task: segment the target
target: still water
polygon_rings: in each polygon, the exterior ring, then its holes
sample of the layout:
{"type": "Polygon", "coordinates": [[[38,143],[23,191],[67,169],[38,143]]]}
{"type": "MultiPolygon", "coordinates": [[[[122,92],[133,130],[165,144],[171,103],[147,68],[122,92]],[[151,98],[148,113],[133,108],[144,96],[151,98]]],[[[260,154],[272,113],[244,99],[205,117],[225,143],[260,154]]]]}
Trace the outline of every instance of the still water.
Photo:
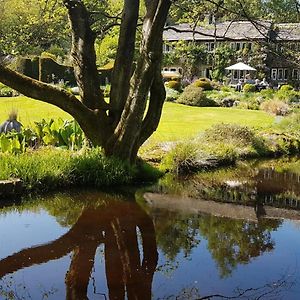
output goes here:
{"type": "Polygon", "coordinates": [[[0,211],[0,299],[288,299],[300,299],[300,214],[298,210],[300,199],[300,161],[284,161],[241,164],[235,168],[202,174],[179,181],[167,176],[157,186],[146,188],[147,197],[143,197],[145,190],[123,193],[105,193],[94,191],[67,192],[25,201],[15,204],[3,202],[0,211]]]}

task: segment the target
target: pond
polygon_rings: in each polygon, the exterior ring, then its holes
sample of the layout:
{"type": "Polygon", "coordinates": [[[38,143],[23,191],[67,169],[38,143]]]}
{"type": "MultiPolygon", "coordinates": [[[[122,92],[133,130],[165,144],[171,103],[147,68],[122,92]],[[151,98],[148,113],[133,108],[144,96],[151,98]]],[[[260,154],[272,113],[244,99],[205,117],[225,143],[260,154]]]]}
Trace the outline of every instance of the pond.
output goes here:
{"type": "Polygon", "coordinates": [[[300,193],[300,162],[296,160],[254,162],[239,165],[234,168],[201,174],[180,180],[167,176],[156,186],[125,192],[105,193],[97,191],[76,191],[59,193],[17,203],[1,202],[0,215],[0,299],[300,299],[299,269],[300,251],[300,213],[299,209],[300,193]]]}

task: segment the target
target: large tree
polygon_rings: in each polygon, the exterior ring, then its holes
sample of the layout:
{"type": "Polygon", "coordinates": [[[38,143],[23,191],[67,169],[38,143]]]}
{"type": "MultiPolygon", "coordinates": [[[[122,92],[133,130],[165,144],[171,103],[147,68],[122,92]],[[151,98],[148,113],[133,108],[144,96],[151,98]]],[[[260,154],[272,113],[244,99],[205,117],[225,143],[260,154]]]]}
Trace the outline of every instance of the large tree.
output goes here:
{"type": "Polygon", "coordinates": [[[57,106],[72,115],[78,122],[93,145],[102,147],[107,155],[112,155],[134,162],[139,148],[157,128],[165,96],[165,92],[161,74],[162,44],[162,34],[172,0],[145,0],[145,13],[142,19],[142,35],[139,54],[138,58],[134,62],[134,54],[137,30],[140,18],[140,0],[124,0],[123,9],[121,17],[117,16],[106,15],[105,10],[93,11],[88,9],[90,3],[79,0],[64,0],[63,3],[68,12],[72,35],[72,52],[74,71],[80,93],[79,99],[66,90],[43,83],[24,76],[13,71],[0,63],[0,81],[25,95],[57,106]],[[99,84],[94,44],[98,33],[98,26],[94,26],[97,13],[104,19],[107,18],[107,24],[113,19],[112,25],[120,23],[120,30],[117,53],[112,80],[111,93],[108,103],[104,97],[99,84]],[[147,103],[149,93],[149,103],[147,103]]]}

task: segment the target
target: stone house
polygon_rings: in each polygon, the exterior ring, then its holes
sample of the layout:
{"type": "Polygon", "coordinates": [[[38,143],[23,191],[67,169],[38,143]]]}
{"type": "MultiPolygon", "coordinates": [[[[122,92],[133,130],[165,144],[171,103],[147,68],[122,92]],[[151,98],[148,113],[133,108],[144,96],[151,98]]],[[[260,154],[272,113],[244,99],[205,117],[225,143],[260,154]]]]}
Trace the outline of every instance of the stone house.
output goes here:
{"type": "MultiPolygon", "coordinates": [[[[226,45],[232,49],[234,54],[231,60],[231,64],[241,61],[248,64],[257,69],[257,77],[261,79],[265,77],[274,86],[278,84],[291,83],[300,87],[300,58],[299,54],[300,46],[300,23],[283,23],[277,24],[267,21],[228,21],[223,22],[192,27],[190,24],[182,24],[166,27],[164,34],[164,53],[171,52],[175,43],[179,41],[184,41],[188,43],[194,42],[201,45],[205,46],[207,53],[213,55],[217,48],[222,45],[226,45]]],[[[198,76],[209,77],[213,68],[212,64],[208,62],[200,66],[198,76]]],[[[164,71],[166,71],[176,66],[164,66],[164,71]]],[[[232,77],[238,77],[237,73],[232,77]]]]}

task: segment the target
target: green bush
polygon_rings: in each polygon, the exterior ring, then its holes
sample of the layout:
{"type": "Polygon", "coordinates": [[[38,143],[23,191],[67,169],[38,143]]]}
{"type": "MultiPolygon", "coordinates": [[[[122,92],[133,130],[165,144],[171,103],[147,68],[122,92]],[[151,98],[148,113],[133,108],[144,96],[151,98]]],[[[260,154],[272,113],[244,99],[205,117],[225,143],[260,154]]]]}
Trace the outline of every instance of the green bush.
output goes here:
{"type": "Polygon", "coordinates": [[[283,116],[288,114],[290,109],[288,104],[278,100],[269,100],[264,102],[260,105],[260,107],[261,109],[269,113],[276,115],[283,116]]]}
{"type": "Polygon", "coordinates": [[[256,98],[250,97],[252,98],[244,99],[238,103],[238,108],[245,109],[255,110],[259,110],[261,102],[262,102],[260,98],[256,98]]]}
{"type": "Polygon", "coordinates": [[[213,86],[211,81],[210,80],[203,78],[201,78],[193,82],[193,85],[196,87],[201,88],[205,91],[213,90],[213,86]]]}
{"type": "Polygon", "coordinates": [[[14,90],[8,87],[5,86],[1,87],[0,85],[0,97],[12,97],[14,93],[14,90]]]}
{"type": "Polygon", "coordinates": [[[257,91],[256,90],[256,89],[255,85],[247,83],[246,83],[243,88],[243,90],[245,93],[249,93],[257,91]]]}
{"type": "Polygon", "coordinates": [[[181,90],[181,85],[179,81],[172,80],[165,83],[166,88],[167,87],[174,90],[179,91],[181,90]]]}
{"type": "Polygon", "coordinates": [[[192,106],[205,107],[213,107],[218,106],[216,102],[214,100],[207,98],[206,94],[203,92],[202,88],[197,87],[192,84],[185,88],[183,92],[176,101],[178,103],[192,106]]]}
{"type": "Polygon", "coordinates": [[[280,91],[284,91],[284,92],[288,91],[292,91],[293,90],[293,86],[286,84],[285,84],[280,87],[280,91]]]}
{"type": "Polygon", "coordinates": [[[289,90],[281,89],[274,95],[274,99],[288,103],[298,103],[300,100],[300,93],[296,91],[292,90],[289,90]]]}

